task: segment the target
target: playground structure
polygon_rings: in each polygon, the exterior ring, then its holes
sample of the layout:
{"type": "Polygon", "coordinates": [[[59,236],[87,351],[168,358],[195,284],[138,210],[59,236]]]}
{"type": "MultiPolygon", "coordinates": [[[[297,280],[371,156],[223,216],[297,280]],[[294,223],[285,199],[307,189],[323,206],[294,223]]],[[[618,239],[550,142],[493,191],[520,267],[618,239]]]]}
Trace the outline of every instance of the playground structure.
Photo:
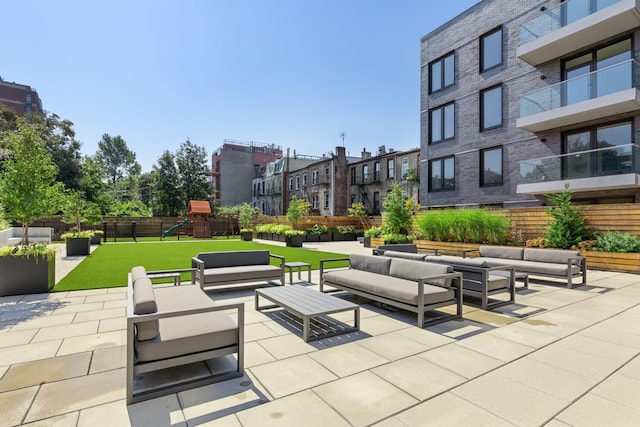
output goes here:
{"type": "Polygon", "coordinates": [[[189,223],[189,219],[186,219],[181,222],[171,227],[167,230],[161,233],[161,239],[166,237],[175,231],[183,227],[189,223]]]}
{"type": "Polygon", "coordinates": [[[191,200],[189,203],[189,211],[188,209],[189,220],[192,226],[193,234],[193,238],[210,238],[211,236],[209,221],[209,217],[211,213],[211,208],[208,201],[203,201],[191,200]]]}

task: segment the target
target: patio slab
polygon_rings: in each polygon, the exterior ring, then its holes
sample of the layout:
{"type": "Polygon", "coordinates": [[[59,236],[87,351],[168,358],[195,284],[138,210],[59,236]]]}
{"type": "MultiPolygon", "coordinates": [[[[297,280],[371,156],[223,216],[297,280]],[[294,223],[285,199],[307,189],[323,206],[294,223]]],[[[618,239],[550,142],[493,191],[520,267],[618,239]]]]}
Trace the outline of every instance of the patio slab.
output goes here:
{"type": "Polygon", "coordinates": [[[80,377],[87,374],[91,358],[91,354],[87,352],[70,355],[62,357],[56,357],[28,362],[21,364],[12,365],[8,371],[0,380],[0,392],[17,389],[30,386],[36,386],[42,384],[76,377],[80,377]]]}

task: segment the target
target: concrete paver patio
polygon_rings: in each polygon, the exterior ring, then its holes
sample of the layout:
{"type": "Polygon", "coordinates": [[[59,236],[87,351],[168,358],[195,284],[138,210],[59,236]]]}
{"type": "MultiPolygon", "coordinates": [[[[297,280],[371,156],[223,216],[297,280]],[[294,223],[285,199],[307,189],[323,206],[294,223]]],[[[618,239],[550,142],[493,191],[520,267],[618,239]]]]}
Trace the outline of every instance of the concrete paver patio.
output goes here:
{"type": "MultiPolygon", "coordinates": [[[[415,314],[362,303],[360,331],[304,343],[296,320],[281,310],[254,311],[252,287],[233,287],[207,292],[217,302],[245,302],[246,376],[128,406],[125,402],[125,320],[126,288],[117,288],[7,297],[0,297],[0,426],[255,426],[317,426],[515,425],[636,426],[640,419],[640,276],[589,270],[588,285],[573,289],[532,279],[529,290],[518,290],[515,303],[489,312],[465,304],[464,319],[422,329],[415,327],[415,314]]],[[[356,242],[315,243],[304,246],[347,254],[352,252],[371,253],[356,242]]],[[[202,374],[203,366],[195,364],[166,373],[173,376],[202,374]]],[[[60,275],[78,263],[62,258],[57,264],[60,275]]],[[[300,282],[315,289],[319,272],[312,272],[312,283],[300,282]]],[[[352,313],[342,313],[333,318],[348,323],[352,313]]]]}

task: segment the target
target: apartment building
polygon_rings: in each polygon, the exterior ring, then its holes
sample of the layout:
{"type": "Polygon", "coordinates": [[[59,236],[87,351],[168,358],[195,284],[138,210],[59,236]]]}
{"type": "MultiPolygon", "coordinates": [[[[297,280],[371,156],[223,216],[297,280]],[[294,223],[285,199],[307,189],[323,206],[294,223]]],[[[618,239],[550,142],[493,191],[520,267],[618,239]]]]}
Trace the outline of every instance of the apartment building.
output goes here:
{"type": "Polygon", "coordinates": [[[265,215],[273,216],[284,215],[288,206],[283,201],[288,200],[286,183],[289,170],[298,170],[318,161],[320,157],[294,155],[294,157],[285,157],[274,161],[262,166],[258,169],[255,177],[252,181],[252,197],[251,202],[252,206],[258,208],[265,215]]]}
{"type": "Polygon", "coordinates": [[[4,81],[0,76],[0,104],[3,104],[13,109],[15,113],[21,116],[30,113],[43,113],[42,103],[36,90],[27,85],[4,81]]]}
{"type": "Polygon", "coordinates": [[[347,163],[356,159],[346,157],[345,147],[336,147],[335,151],[324,156],[319,160],[304,167],[290,170],[287,179],[287,196],[283,199],[289,201],[294,195],[300,199],[305,199],[311,203],[310,215],[342,216],[347,215],[347,208],[351,205],[347,205],[347,163]]]}
{"type": "Polygon", "coordinates": [[[407,197],[412,197],[419,202],[419,177],[418,173],[420,149],[416,148],[408,151],[397,152],[393,149],[386,150],[385,146],[381,146],[373,157],[370,151],[363,150],[360,161],[349,163],[348,198],[348,205],[358,202],[363,203],[368,214],[380,214],[382,209],[382,202],[387,193],[391,191],[393,183],[398,183],[407,197]]]}
{"type": "Polygon", "coordinates": [[[252,201],[252,180],[260,167],[282,157],[282,148],[274,144],[267,144],[256,142],[248,142],[225,139],[222,146],[213,151],[212,158],[211,182],[212,186],[212,200],[220,206],[231,206],[252,201]]]}
{"type": "Polygon", "coordinates": [[[561,191],[567,182],[577,201],[596,203],[640,201],[637,136],[640,131],[640,106],[638,54],[640,47],[640,10],[635,0],[483,0],[421,39],[421,118],[420,181],[421,203],[425,207],[486,205],[510,207],[545,204],[545,194],[561,191]]]}

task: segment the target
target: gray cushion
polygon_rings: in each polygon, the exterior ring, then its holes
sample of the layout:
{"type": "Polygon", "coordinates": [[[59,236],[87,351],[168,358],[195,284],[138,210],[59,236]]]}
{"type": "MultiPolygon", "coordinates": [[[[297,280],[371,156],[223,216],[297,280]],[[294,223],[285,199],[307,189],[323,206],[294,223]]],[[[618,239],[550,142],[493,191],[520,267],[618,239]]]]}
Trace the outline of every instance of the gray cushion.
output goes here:
{"type": "Polygon", "coordinates": [[[141,266],[135,266],[131,271],[131,275],[132,283],[133,283],[140,278],[146,278],[147,276],[145,268],[141,266]]]}
{"type": "Polygon", "coordinates": [[[356,254],[350,254],[350,265],[352,269],[387,275],[389,274],[389,269],[392,258],[368,255],[356,254]]]}
{"type": "Polygon", "coordinates": [[[278,267],[270,265],[253,265],[249,266],[220,267],[205,269],[204,274],[204,283],[209,284],[223,282],[236,281],[238,282],[243,281],[247,282],[256,281],[263,281],[267,278],[271,278],[280,279],[282,275],[282,270],[278,267]]]}
{"type": "Polygon", "coordinates": [[[405,252],[410,253],[418,253],[416,244],[387,244],[385,245],[380,245],[376,247],[378,254],[383,254],[387,251],[405,252]]]}
{"type": "Polygon", "coordinates": [[[540,249],[526,248],[524,251],[524,260],[528,261],[532,261],[552,263],[561,263],[566,264],[569,258],[579,256],[581,254],[577,251],[566,250],[550,249],[540,249]]]}
{"type": "MultiPolygon", "coordinates": [[[[389,274],[394,277],[414,281],[427,276],[439,275],[453,272],[453,268],[449,265],[415,261],[398,258],[393,258],[391,264],[389,274]]],[[[428,281],[428,283],[432,283],[444,286],[450,286],[451,282],[451,279],[437,279],[428,281]]]]}
{"type": "MultiPolygon", "coordinates": [[[[355,270],[342,270],[332,271],[324,273],[323,278],[327,284],[335,283],[345,287],[362,291],[373,295],[382,297],[410,305],[417,305],[418,295],[418,288],[417,283],[412,281],[393,277],[382,277],[378,274],[365,271],[355,270]]],[[[424,301],[425,305],[439,304],[445,302],[453,301],[455,297],[455,291],[451,288],[445,288],[429,285],[424,285],[424,301]]]]}
{"type": "Polygon", "coordinates": [[[492,246],[480,246],[479,249],[480,255],[484,257],[489,257],[509,259],[517,259],[522,260],[523,258],[524,248],[516,247],[492,246]]]}
{"type": "MultiPolygon", "coordinates": [[[[237,322],[230,316],[222,311],[198,314],[171,318],[159,319],[159,332],[154,339],[136,343],[136,355],[139,361],[151,361],[229,346],[237,344],[237,322]]],[[[187,308],[194,309],[215,306],[214,302],[196,286],[189,285],[177,287],[166,287],[156,288],[156,294],[159,312],[173,311],[187,308]]]]}
{"type": "MultiPolygon", "coordinates": [[[[489,275],[487,279],[487,291],[489,292],[501,290],[507,290],[509,287],[509,278],[503,276],[493,275],[489,275]]],[[[463,282],[463,290],[471,290],[477,292],[482,292],[482,288],[481,284],[480,279],[471,279],[467,280],[468,275],[464,274],[465,279],[463,282]]]]}
{"type": "Polygon", "coordinates": [[[465,258],[457,256],[443,255],[430,255],[426,257],[426,261],[431,262],[443,263],[453,265],[460,265],[480,268],[484,268],[488,267],[487,261],[484,259],[479,257],[473,258],[465,258]]]}
{"type": "MultiPolygon", "coordinates": [[[[139,315],[157,313],[157,305],[154,290],[150,280],[146,277],[140,277],[134,282],[133,287],[134,292],[133,294],[134,314],[139,315]]],[[[158,320],[149,320],[151,321],[140,322],[136,324],[137,333],[137,337],[140,341],[153,339],[157,336],[159,329],[158,320]]]]}
{"type": "Polygon", "coordinates": [[[412,253],[408,252],[403,252],[387,250],[388,251],[385,251],[383,255],[389,257],[396,258],[400,258],[418,261],[424,261],[427,255],[425,254],[412,253]]]}
{"type": "Polygon", "coordinates": [[[196,257],[204,261],[205,268],[212,268],[238,266],[269,264],[270,262],[270,258],[269,251],[265,250],[256,250],[254,251],[242,251],[220,252],[212,252],[198,253],[196,257]]]}

